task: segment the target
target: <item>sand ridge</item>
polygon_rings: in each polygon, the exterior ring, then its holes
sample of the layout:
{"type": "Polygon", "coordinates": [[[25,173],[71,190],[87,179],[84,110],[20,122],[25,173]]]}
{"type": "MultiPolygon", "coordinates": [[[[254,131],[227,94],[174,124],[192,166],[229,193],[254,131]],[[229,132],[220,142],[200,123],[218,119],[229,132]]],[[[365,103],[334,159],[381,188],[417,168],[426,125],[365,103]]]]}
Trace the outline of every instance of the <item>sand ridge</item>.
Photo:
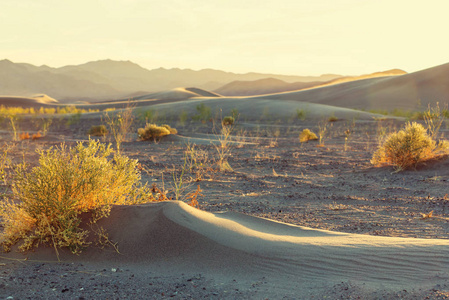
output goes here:
{"type": "MultiPolygon", "coordinates": [[[[162,260],[169,265],[175,264],[180,268],[205,268],[210,271],[243,273],[249,272],[269,275],[276,271],[277,276],[297,276],[305,280],[325,283],[337,280],[350,280],[374,285],[387,282],[392,286],[409,287],[423,284],[447,273],[449,266],[449,240],[385,237],[333,232],[292,225],[237,213],[209,213],[193,208],[182,202],[170,201],[132,206],[118,206],[113,208],[110,217],[99,221],[98,225],[103,227],[109,234],[110,240],[117,243],[120,254],[112,250],[87,249],[78,258],[66,252],[61,254],[62,260],[113,263],[138,263],[142,269],[162,260]]],[[[54,260],[55,254],[53,250],[45,247],[27,255],[32,259],[54,260]]],[[[17,257],[18,253],[9,255],[17,257]]]]}

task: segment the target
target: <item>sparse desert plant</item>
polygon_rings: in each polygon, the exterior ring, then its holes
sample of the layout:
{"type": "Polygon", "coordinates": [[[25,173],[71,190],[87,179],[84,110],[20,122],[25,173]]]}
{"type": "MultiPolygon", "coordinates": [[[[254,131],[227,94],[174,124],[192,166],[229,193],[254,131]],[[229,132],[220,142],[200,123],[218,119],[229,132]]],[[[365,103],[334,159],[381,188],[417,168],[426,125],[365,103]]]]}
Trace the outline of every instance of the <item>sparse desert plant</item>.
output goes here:
{"type": "Polygon", "coordinates": [[[89,129],[88,134],[94,136],[106,136],[108,134],[108,130],[107,130],[105,125],[94,125],[89,129]]]}
{"type": "Polygon", "coordinates": [[[211,109],[208,105],[207,107],[204,103],[202,103],[198,105],[197,104],[196,109],[198,113],[197,115],[193,116],[193,120],[200,121],[203,123],[205,123],[210,120],[212,116],[211,109]]]}
{"type": "Polygon", "coordinates": [[[30,139],[30,136],[28,132],[25,133],[25,132],[21,133],[19,135],[20,140],[30,139]]]}
{"type": "Polygon", "coordinates": [[[19,131],[18,124],[19,118],[18,114],[12,113],[14,112],[9,112],[4,115],[5,118],[9,120],[9,122],[13,135],[13,140],[16,141],[18,140],[18,129],[19,131]]]}
{"type": "Polygon", "coordinates": [[[116,143],[116,147],[118,152],[120,152],[120,147],[122,143],[127,140],[131,127],[134,121],[134,117],[132,108],[128,102],[128,106],[123,110],[110,115],[109,115],[107,111],[104,115],[104,118],[109,128],[109,131],[112,135],[116,143]]]}
{"type": "Polygon", "coordinates": [[[140,121],[144,121],[147,123],[151,122],[155,122],[157,118],[157,114],[153,109],[150,109],[146,110],[139,110],[138,113],[138,118],[140,121]]]}
{"type": "Polygon", "coordinates": [[[188,112],[183,110],[180,114],[179,116],[179,120],[180,124],[184,126],[188,118],[188,112]]]}
{"type": "Polygon", "coordinates": [[[233,116],[227,116],[223,118],[222,123],[225,126],[234,125],[235,119],[233,116]]]}
{"type": "Polygon", "coordinates": [[[186,144],[185,158],[187,162],[186,166],[190,172],[195,174],[194,181],[199,181],[203,180],[206,175],[211,173],[214,171],[211,166],[214,163],[210,159],[207,151],[198,147],[197,145],[193,144],[186,144]]]}
{"type": "Polygon", "coordinates": [[[328,117],[328,122],[334,122],[338,121],[338,119],[333,112],[329,118],[328,117]]]}
{"type": "Polygon", "coordinates": [[[373,155],[371,163],[375,165],[385,165],[389,164],[394,166],[399,171],[411,168],[415,168],[418,164],[424,161],[435,158],[442,154],[448,153],[449,147],[449,143],[443,141],[443,142],[436,143],[421,124],[415,122],[411,123],[407,123],[404,129],[390,134],[386,137],[385,142],[379,146],[378,150],[373,155]]]}
{"type": "Polygon", "coordinates": [[[231,115],[234,119],[235,120],[239,117],[239,113],[238,109],[234,108],[232,109],[231,110],[231,115]]]}
{"type": "Polygon", "coordinates": [[[445,117],[444,110],[442,111],[439,106],[439,103],[437,102],[435,107],[431,107],[429,104],[428,110],[424,112],[423,117],[424,120],[427,127],[428,132],[430,135],[432,139],[438,139],[439,131],[444,121],[445,117]]]}
{"type": "Polygon", "coordinates": [[[138,135],[141,140],[148,140],[152,139],[156,141],[160,139],[165,136],[172,134],[176,134],[177,130],[173,128],[172,128],[168,125],[158,126],[155,124],[146,124],[145,128],[139,128],[138,131],[138,135]]]}
{"type": "MultiPolygon", "coordinates": [[[[328,130],[329,124],[328,120],[323,120],[318,123],[319,145],[321,146],[324,146],[324,141],[326,137],[328,130]]],[[[329,125],[332,126],[333,124],[329,125]]]]}
{"type": "Polygon", "coordinates": [[[296,110],[297,118],[298,119],[304,121],[306,118],[306,111],[303,109],[298,109],[296,110]]]}
{"type": "Polygon", "coordinates": [[[229,165],[228,160],[231,154],[231,133],[233,130],[233,125],[226,126],[222,124],[220,134],[217,134],[216,137],[219,143],[214,145],[218,155],[217,164],[219,171],[233,171],[232,167],[229,165]]]}
{"type": "Polygon", "coordinates": [[[7,182],[7,171],[6,171],[9,167],[11,163],[11,160],[8,153],[13,149],[13,145],[5,143],[4,143],[0,145],[0,181],[4,181],[2,182],[6,184],[7,182]]]}
{"type": "MultiPolygon", "coordinates": [[[[68,116],[66,123],[67,126],[75,125],[79,123],[81,119],[82,112],[80,111],[75,112],[77,113],[70,114],[70,116],[68,116]]],[[[62,114],[66,114],[66,112],[62,112],[62,114]]]]}
{"type": "Polygon", "coordinates": [[[42,136],[40,132],[38,132],[34,134],[31,136],[32,141],[33,140],[35,140],[41,138],[42,136]]]}
{"type": "Polygon", "coordinates": [[[41,117],[35,116],[37,117],[33,118],[33,122],[37,129],[37,130],[41,130],[43,136],[47,136],[46,135],[53,121],[53,118],[51,117],[41,117]]]}
{"type": "Polygon", "coordinates": [[[140,173],[137,167],[137,160],[132,160],[125,156],[117,154],[110,160],[109,157],[113,151],[110,146],[91,140],[86,146],[79,142],[74,148],[68,148],[64,145],[44,151],[39,149],[39,165],[30,170],[23,164],[17,167],[15,180],[12,185],[13,195],[15,201],[3,202],[0,209],[1,223],[5,229],[1,237],[3,249],[7,251],[19,240],[23,240],[23,244],[18,248],[23,251],[30,249],[40,244],[48,244],[56,248],[68,247],[73,253],[79,253],[88,243],[86,239],[88,232],[80,227],[82,213],[87,212],[91,213],[91,222],[95,222],[100,218],[108,216],[112,205],[131,204],[146,202],[154,200],[147,186],[140,183],[140,173]]]}
{"type": "Polygon", "coordinates": [[[170,125],[165,124],[160,127],[162,127],[166,128],[170,133],[171,134],[177,134],[178,132],[176,129],[171,127],[170,125]]]}
{"type": "Polygon", "coordinates": [[[307,142],[311,140],[318,140],[318,138],[315,133],[314,133],[308,129],[305,129],[300,133],[299,138],[300,142],[307,142]]]}

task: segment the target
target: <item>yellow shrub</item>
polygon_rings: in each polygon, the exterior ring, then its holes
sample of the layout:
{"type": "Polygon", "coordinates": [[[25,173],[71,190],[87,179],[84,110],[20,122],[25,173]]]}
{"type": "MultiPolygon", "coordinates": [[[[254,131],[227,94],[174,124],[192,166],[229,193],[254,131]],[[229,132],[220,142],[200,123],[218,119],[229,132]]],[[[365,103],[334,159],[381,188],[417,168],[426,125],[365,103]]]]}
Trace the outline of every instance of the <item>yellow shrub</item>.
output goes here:
{"type": "Polygon", "coordinates": [[[147,140],[152,139],[157,140],[165,136],[173,133],[177,133],[176,129],[172,128],[168,125],[158,126],[155,124],[146,124],[145,128],[139,128],[138,131],[139,138],[142,140],[147,140]]]}
{"type": "Polygon", "coordinates": [[[314,133],[308,129],[304,129],[300,134],[299,136],[300,142],[308,142],[310,140],[318,140],[318,138],[315,133],[314,133]]]}
{"type": "Polygon", "coordinates": [[[25,166],[18,167],[16,179],[12,186],[14,196],[19,202],[15,208],[12,203],[9,208],[0,211],[4,228],[12,228],[2,234],[2,245],[7,246],[22,238],[25,240],[21,250],[26,250],[40,243],[48,243],[58,247],[68,247],[75,253],[80,251],[87,244],[85,240],[87,232],[79,228],[81,222],[80,214],[84,212],[92,212],[94,221],[109,214],[110,206],[114,204],[131,204],[150,201],[154,199],[146,185],[142,186],[140,182],[140,173],[137,168],[137,160],[132,160],[125,156],[115,155],[111,161],[108,157],[113,153],[110,147],[95,141],[90,140],[86,148],[81,142],[74,148],[68,148],[63,145],[59,148],[40,151],[39,165],[28,171],[25,166]],[[27,225],[28,231],[20,230],[13,230],[20,222],[16,219],[25,220],[34,220],[32,226],[27,225]],[[12,217],[7,215],[12,211],[16,213],[12,217]]]}
{"type": "Polygon", "coordinates": [[[437,157],[440,154],[447,152],[447,143],[441,142],[437,144],[427,133],[426,129],[420,124],[415,122],[411,123],[407,123],[404,129],[390,134],[379,148],[373,155],[371,163],[375,165],[392,165],[398,170],[402,170],[416,167],[420,162],[437,157]]]}

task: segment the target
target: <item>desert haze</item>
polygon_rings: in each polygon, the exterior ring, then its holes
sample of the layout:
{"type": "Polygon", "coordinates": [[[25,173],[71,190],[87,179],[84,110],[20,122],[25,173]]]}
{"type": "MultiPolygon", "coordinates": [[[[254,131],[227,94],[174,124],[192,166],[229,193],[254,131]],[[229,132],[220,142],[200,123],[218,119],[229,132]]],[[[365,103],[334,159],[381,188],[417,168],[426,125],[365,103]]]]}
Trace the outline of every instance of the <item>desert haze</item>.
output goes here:
{"type": "Polygon", "coordinates": [[[0,257],[0,297],[11,299],[106,299],[201,299],[449,299],[449,255],[449,144],[448,140],[449,63],[410,73],[397,69],[361,75],[290,76],[256,73],[239,74],[215,70],[161,69],[149,70],[129,61],[101,60],[80,65],[55,68],[2,60],[0,64],[0,154],[1,242],[5,251],[0,257]]]}

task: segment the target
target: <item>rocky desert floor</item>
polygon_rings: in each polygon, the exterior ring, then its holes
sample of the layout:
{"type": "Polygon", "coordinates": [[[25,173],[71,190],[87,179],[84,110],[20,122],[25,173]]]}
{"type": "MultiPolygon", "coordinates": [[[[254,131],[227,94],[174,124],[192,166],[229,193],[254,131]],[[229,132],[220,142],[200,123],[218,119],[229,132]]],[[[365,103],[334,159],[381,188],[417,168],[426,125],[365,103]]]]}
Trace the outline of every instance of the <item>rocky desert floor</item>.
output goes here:
{"type": "MultiPolygon", "coordinates": [[[[135,128],[144,126],[137,119],[128,139],[121,147],[123,153],[139,161],[143,180],[165,192],[168,197],[188,201],[186,195],[200,188],[199,209],[212,212],[231,211],[312,228],[369,235],[415,238],[449,239],[449,162],[446,158],[426,163],[413,170],[397,172],[391,167],[375,167],[370,162],[373,153],[387,133],[400,128],[405,121],[353,121],[341,120],[327,123],[322,146],[318,141],[299,142],[299,133],[307,128],[318,134],[320,129],[316,120],[256,123],[237,121],[226,144],[227,158],[230,168],[221,171],[217,168],[218,152],[224,140],[220,127],[209,123],[172,123],[179,133],[157,141],[138,141],[135,128]],[[179,184],[182,178],[183,186],[177,196],[174,191],[174,181],[179,184]]],[[[350,282],[330,283],[327,289],[304,291],[304,294],[274,291],[264,278],[250,277],[244,282],[228,280],[223,283],[202,273],[167,274],[143,273],[130,268],[113,269],[79,263],[56,263],[0,259],[0,296],[6,299],[133,299],[141,298],[208,299],[284,298],[291,299],[449,299],[449,282],[424,290],[391,290],[387,287],[371,290],[350,282]]],[[[35,140],[12,141],[11,134],[3,122],[0,133],[1,141],[11,147],[10,156],[16,164],[24,160],[31,166],[38,164],[37,150],[59,145],[63,142],[70,146],[88,139],[87,131],[90,127],[101,123],[100,118],[82,118],[79,123],[68,125],[55,120],[46,136],[35,140]]],[[[25,120],[22,125],[23,130],[33,131],[32,125],[25,120]]],[[[446,122],[441,131],[447,138],[449,129],[446,122]]],[[[0,188],[8,195],[10,186],[3,184],[0,188]]],[[[111,136],[99,139],[114,144],[111,136]]]]}

